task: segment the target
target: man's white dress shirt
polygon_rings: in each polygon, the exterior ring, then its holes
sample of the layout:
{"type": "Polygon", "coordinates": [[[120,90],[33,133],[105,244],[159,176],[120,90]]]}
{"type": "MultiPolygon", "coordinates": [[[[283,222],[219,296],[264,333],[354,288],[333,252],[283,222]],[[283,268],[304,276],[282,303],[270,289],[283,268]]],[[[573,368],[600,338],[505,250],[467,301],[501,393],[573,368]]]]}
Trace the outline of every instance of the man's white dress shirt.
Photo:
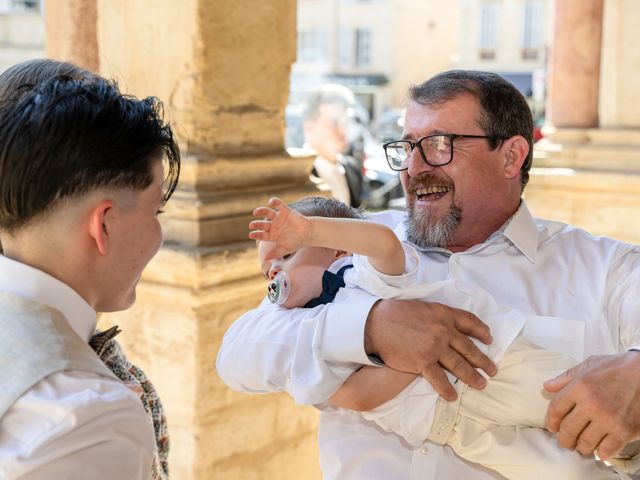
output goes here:
{"type": "MultiPolygon", "coordinates": [[[[483,243],[457,254],[438,247],[421,252],[422,266],[417,274],[421,283],[454,279],[480,286],[500,303],[528,314],[553,317],[526,336],[537,343],[535,331],[545,332],[544,346],[582,359],[589,355],[617,353],[640,345],[640,248],[609,239],[594,237],[584,231],[561,223],[534,219],[523,202],[517,212],[502,228],[483,243]]],[[[232,388],[249,393],[286,391],[300,404],[322,404],[336,391],[357,365],[371,364],[364,350],[364,326],[370,309],[377,299],[358,289],[350,289],[349,302],[339,301],[312,309],[284,309],[264,303],[258,308],[240,317],[228,330],[218,355],[217,366],[221,378],[232,388]]],[[[484,480],[500,478],[497,474],[459,459],[450,448],[427,443],[414,448],[395,434],[384,432],[357,413],[337,409],[322,411],[319,430],[320,460],[325,479],[433,480],[448,479],[484,480]]],[[[376,217],[379,221],[393,227],[401,240],[405,240],[404,226],[397,214],[388,212],[376,217]]]]}
{"type": "MultiPolygon", "coordinates": [[[[80,480],[149,479],[154,449],[154,437],[153,428],[145,413],[139,398],[120,381],[84,371],[64,371],[51,374],[36,384],[18,399],[0,420],[0,479],[61,479],[80,480]]],[[[0,255],[0,290],[46,305],[62,313],[75,333],[88,342],[96,327],[96,312],[70,287],[45,273],[0,255]]]]}

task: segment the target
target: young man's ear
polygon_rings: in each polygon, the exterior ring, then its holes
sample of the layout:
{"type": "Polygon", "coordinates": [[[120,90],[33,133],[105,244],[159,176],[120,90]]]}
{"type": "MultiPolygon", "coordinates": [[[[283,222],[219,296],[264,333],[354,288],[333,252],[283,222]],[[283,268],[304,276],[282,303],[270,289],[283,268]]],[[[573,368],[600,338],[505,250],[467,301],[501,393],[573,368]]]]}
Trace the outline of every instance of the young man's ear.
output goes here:
{"type": "Polygon", "coordinates": [[[529,152],[529,144],[525,138],[519,135],[517,135],[507,140],[503,146],[505,155],[504,160],[504,173],[507,178],[513,178],[520,175],[521,168],[525,161],[529,152]]]}
{"type": "Polygon", "coordinates": [[[98,252],[102,256],[106,255],[109,251],[113,217],[113,201],[109,200],[103,200],[93,206],[89,213],[89,217],[88,232],[90,237],[93,241],[98,252]]]}

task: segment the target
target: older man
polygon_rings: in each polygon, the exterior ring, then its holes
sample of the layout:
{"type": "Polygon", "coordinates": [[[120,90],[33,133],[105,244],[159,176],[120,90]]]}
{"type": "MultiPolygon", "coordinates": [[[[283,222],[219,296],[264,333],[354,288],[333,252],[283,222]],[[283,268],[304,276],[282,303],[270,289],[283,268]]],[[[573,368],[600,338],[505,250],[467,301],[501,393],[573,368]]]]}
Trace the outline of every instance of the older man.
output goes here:
{"type": "MultiPolygon", "coordinates": [[[[537,329],[552,339],[543,346],[578,356],[583,362],[565,375],[546,384],[544,388],[557,394],[549,407],[548,424],[561,446],[606,458],[640,436],[640,353],[632,351],[640,342],[640,248],[592,235],[571,226],[532,218],[521,196],[532,161],[532,118],[526,102],[512,85],[492,73],[450,70],[410,89],[403,138],[385,145],[389,164],[401,173],[408,209],[404,222],[388,214],[379,220],[396,227],[397,236],[414,244],[422,253],[421,279],[430,280],[458,279],[478,285],[504,304],[531,314],[555,317],[544,325],[530,325],[530,335],[535,338],[537,329]]],[[[472,346],[467,334],[490,342],[490,336],[483,324],[469,314],[437,304],[416,301],[378,300],[362,295],[350,302],[287,312],[264,305],[240,318],[228,331],[217,361],[221,377],[233,388],[249,392],[288,391],[297,402],[321,405],[322,411],[319,437],[322,468],[326,479],[500,479],[494,472],[462,461],[448,448],[427,442],[414,449],[395,436],[381,431],[355,413],[329,407],[325,402],[357,365],[370,364],[378,357],[397,370],[421,373],[443,397],[452,400],[457,396],[443,369],[479,389],[486,383],[474,367],[493,373],[493,365],[472,346]]]]}

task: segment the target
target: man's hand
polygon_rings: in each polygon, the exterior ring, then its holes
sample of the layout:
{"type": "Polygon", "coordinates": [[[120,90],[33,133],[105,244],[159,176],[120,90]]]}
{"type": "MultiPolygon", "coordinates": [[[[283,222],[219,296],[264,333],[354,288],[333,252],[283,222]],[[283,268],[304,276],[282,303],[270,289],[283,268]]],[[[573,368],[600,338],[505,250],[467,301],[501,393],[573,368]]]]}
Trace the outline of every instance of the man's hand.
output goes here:
{"type": "Polygon", "coordinates": [[[597,454],[600,459],[605,460],[615,455],[628,443],[640,438],[640,351],[611,355],[593,356],[543,385],[546,391],[556,394],[549,406],[545,422],[549,430],[557,433],[558,442],[563,447],[572,450],[576,449],[583,455],[597,454]]]}
{"type": "Polygon", "coordinates": [[[368,354],[378,354],[389,367],[402,371],[421,374],[445,400],[454,401],[458,396],[443,370],[449,371],[465,383],[479,389],[486,385],[486,381],[474,368],[480,368],[490,375],[495,375],[496,368],[489,358],[479,350],[469,337],[474,337],[488,345],[492,339],[488,327],[471,313],[436,303],[430,303],[417,300],[381,300],[371,309],[365,328],[365,349],[368,354]]]}

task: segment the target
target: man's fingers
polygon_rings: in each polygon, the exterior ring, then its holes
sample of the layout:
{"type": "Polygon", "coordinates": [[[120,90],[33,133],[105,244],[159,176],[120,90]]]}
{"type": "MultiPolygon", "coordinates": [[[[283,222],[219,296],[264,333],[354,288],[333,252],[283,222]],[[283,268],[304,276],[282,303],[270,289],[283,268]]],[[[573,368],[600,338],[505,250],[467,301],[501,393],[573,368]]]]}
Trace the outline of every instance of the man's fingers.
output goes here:
{"type": "Polygon", "coordinates": [[[488,345],[492,342],[492,338],[489,327],[485,324],[477,317],[469,312],[455,308],[457,314],[454,318],[455,326],[460,332],[473,337],[488,345]]]}
{"type": "Polygon", "coordinates": [[[554,432],[558,432],[560,428],[561,423],[566,415],[575,407],[575,400],[569,395],[564,395],[560,392],[550,402],[545,419],[545,423],[549,431],[554,432]]]}
{"type": "Polygon", "coordinates": [[[551,393],[556,393],[563,389],[568,383],[572,381],[576,374],[578,366],[576,366],[568,370],[552,379],[548,380],[544,382],[543,386],[545,390],[551,393]]]}
{"type": "Polygon", "coordinates": [[[620,451],[624,446],[624,442],[618,438],[608,433],[602,440],[596,450],[598,457],[602,460],[606,460],[612,457],[620,451]]]}
{"type": "Polygon", "coordinates": [[[443,369],[437,364],[433,365],[433,364],[424,368],[421,375],[427,380],[441,397],[448,401],[454,401],[457,397],[457,393],[453,387],[443,369]]]}
{"type": "Polygon", "coordinates": [[[489,375],[493,376],[497,373],[497,369],[495,365],[487,355],[482,352],[470,338],[462,334],[454,334],[451,342],[451,346],[474,367],[481,369],[489,375]]]}
{"type": "Polygon", "coordinates": [[[439,361],[442,366],[464,383],[480,390],[486,386],[486,380],[469,364],[467,360],[453,350],[449,350],[442,355],[439,361]]]}
{"type": "Polygon", "coordinates": [[[583,430],[577,440],[576,446],[576,450],[583,455],[592,455],[596,450],[606,435],[606,432],[599,428],[596,423],[590,422],[583,430]]]}
{"type": "Polygon", "coordinates": [[[579,408],[574,408],[564,416],[558,428],[557,439],[560,446],[567,449],[574,450],[578,444],[578,440],[585,428],[589,425],[590,419],[580,413],[579,408]]]}

